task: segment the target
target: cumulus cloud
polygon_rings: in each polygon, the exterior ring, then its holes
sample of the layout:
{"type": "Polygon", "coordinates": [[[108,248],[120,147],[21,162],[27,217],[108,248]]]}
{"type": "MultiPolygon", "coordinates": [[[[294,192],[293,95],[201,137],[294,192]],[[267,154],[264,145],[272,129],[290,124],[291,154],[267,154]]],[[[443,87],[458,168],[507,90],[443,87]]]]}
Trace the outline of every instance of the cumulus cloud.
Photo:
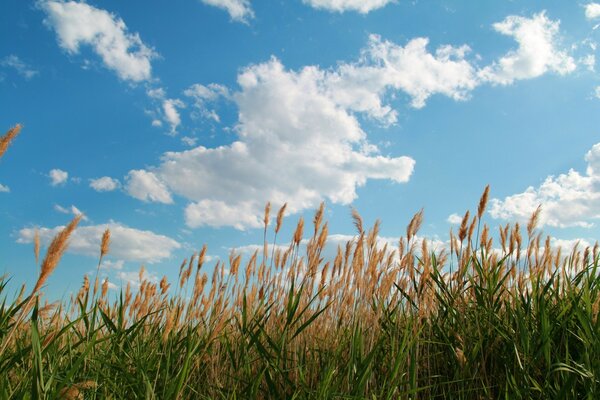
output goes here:
{"type": "Polygon", "coordinates": [[[201,2],[207,5],[214,6],[222,9],[228,12],[232,20],[240,22],[247,23],[250,19],[254,18],[254,14],[249,0],[201,0],[201,2]]]}
{"type": "MultiPolygon", "coordinates": [[[[207,225],[233,225],[239,229],[260,226],[260,216],[267,200],[280,205],[287,200],[291,213],[316,206],[325,198],[335,203],[348,204],[357,197],[356,190],[370,179],[389,179],[396,182],[407,182],[414,167],[414,160],[408,157],[389,157],[379,154],[376,147],[369,144],[356,118],[330,96],[322,83],[327,74],[315,67],[306,67],[297,72],[286,70],[278,60],[273,59],[268,62],[248,67],[239,74],[238,80],[241,90],[232,96],[239,109],[239,122],[236,128],[239,139],[231,144],[214,148],[198,147],[184,152],[168,152],[162,158],[162,163],[149,171],[136,171],[136,174],[152,177],[153,187],[162,182],[163,193],[173,192],[190,200],[185,213],[187,224],[191,227],[207,225]]],[[[138,192],[136,197],[161,202],[159,195],[153,199],[138,192]]]]}
{"type": "Polygon", "coordinates": [[[9,55],[0,60],[0,65],[4,67],[8,67],[12,68],[17,71],[17,73],[23,77],[28,80],[34,77],[40,73],[34,69],[23,61],[16,55],[9,55]]]}
{"type": "Polygon", "coordinates": [[[94,179],[90,179],[90,187],[99,192],[103,192],[114,191],[120,187],[120,182],[116,179],[106,176],[100,178],[94,179]]]}
{"type": "Polygon", "coordinates": [[[513,37],[519,45],[517,49],[509,52],[492,65],[483,69],[480,74],[483,80],[498,84],[510,84],[519,79],[528,79],[538,77],[549,71],[564,75],[574,71],[576,67],[574,59],[565,51],[558,49],[557,45],[560,22],[549,20],[544,11],[529,18],[518,16],[509,16],[500,22],[493,24],[494,29],[501,34],[513,37]]]}
{"type": "Polygon", "coordinates": [[[154,173],[143,170],[131,170],[126,178],[126,184],[125,188],[128,194],[133,197],[143,201],[157,202],[162,203],[169,204],[173,202],[170,192],[162,181],[158,179],[154,173]]]}
{"type": "MultiPolygon", "coordinates": [[[[106,229],[110,229],[111,237],[110,256],[120,260],[153,263],[158,262],[170,257],[173,251],[180,248],[181,244],[171,238],[148,231],[131,228],[116,222],[111,222],[104,224],[78,227],[71,237],[69,246],[67,251],[76,254],[98,257],[102,235],[106,229]]],[[[64,228],[64,226],[58,226],[53,228],[44,227],[38,228],[40,239],[43,245],[48,245],[54,236],[64,228]]],[[[32,243],[35,235],[36,228],[24,228],[19,231],[17,243],[32,243]]]]}
{"type": "Polygon", "coordinates": [[[325,84],[329,93],[338,103],[355,111],[366,112],[372,117],[392,123],[396,121],[396,112],[386,105],[382,105],[384,92],[391,89],[403,91],[412,98],[411,106],[418,108],[425,106],[427,98],[435,94],[442,94],[456,100],[466,99],[468,95],[478,84],[475,67],[465,58],[471,49],[465,45],[457,47],[446,45],[438,47],[433,54],[427,48],[429,42],[428,38],[418,38],[410,40],[405,46],[400,46],[377,35],[370,35],[367,47],[362,52],[360,62],[341,65],[338,70],[328,74],[325,84]]]}
{"type": "Polygon", "coordinates": [[[492,199],[490,213],[494,218],[507,219],[527,220],[535,209],[541,204],[542,210],[540,217],[540,224],[556,227],[568,227],[572,226],[589,227],[593,226],[595,220],[600,219],[600,143],[593,146],[586,154],[587,168],[585,173],[581,173],[572,169],[567,172],[556,177],[552,176],[547,177],[541,185],[537,188],[530,186],[524,192],[508,196],[504,200],[492,199]]]}
{"type": "MultiPolygon", "coordinates": [[[[357,189],[371,179],[384,179],[399,183],[409,181],[416,161],[409,157],[384,155],[369,141],[356,115],[363,114],[386,125],[396,123],[397,113],[385,100],[399,91],[409,95],[413,107],[423,107],[431,96],[438,94],[457,100],[467,99],[474,88],[483,83],[481,70],[468,58],[470,47],[445,45],[429,51],[427,38],[412,39],[402,46],[372,34],[358,61],[327,69],[311,66],[289,71],[277,58],[247,67],[238,74],[239,90],[232,92],[219,85],[193,85],[183,93],[193,99],[196,109],[207,109],[207,103],[225,97],[238,107],[238,122],[233,131],[238,135],[233,143],[214,148],[198,147],[186,151],[165,153],[157,166],[130,172],[128,187],[132,196],[148,201],[172,203],[171,192],[190,201],[185,210],[187,226],[234,226],[239,229],[259,227],[264,205],[269,200],[276,206],[287,202],[292,213],[315,207],[323,200],[339,204],[350,204],[357,196],[357,189]]],[[[537,35],[540,27],[552,31],[549,39],[553,40],[559,27],[542,13],[530,18],[510,17],[502,23],[509,26],[497,29],[513,32],[520,47],[501,59],[529,57],[529,45],[539,41],[526,39],[531,30],[537,35]]],[[[488,74],[505,71],[500,67],[508,62],[500,62],[488,68],[488,74]]],[[[543,51],[545,69],[558,68],[543,51]]],[[[536,69],[529,77],[542,73],[536,69]]]]}
{"type": "Polygon", "coordinates": [[[600,18],[600,4],[598,3],[588,3],[585,7],[585,15],[588,20],[592,20],[595,19],[600,18]]]}
{"type": "Polygon", "coordinates": [[[175,135],[177,128],[181,123],[181,118],[179,113],[178,108],[184,108],[185,104],[181,100],[177,99],[165,99],[162,104],[163,112],[165,121],[169,124],[170,128],[170,133],[175,135]]]}
{"type": "Polygon", "coordinates": [[[56,32],[60,46],[69,53],[76,54],[80,52],[80,46],[85,45],[91,46],[96,53],[101,57],[106,67],[116,72],[121,79],[136,82],[144,81],[151,79],[151,60],[155,55],[154,51],[143,43],[138,34],[129,32],[124,21],[108,11],[94,7],[86,3],[71,1],[42,1],[40,7],[48,14],[44,22],[56,32]]]}
{"type": "Polygon", "coordinates": [[[10,188],[8,186],[0,184],[0,193],[8,193],[10,192],[10,188]]]}
{"type": "Polygon", "coordinates": [[[303,2],[315,8],[335,12],[356,11],[365,14],[373,10],[381,8],[387,5],[387,4],[395,2],[395,0],[303,0],[303,2]]]}
{"type": "Polygon", "coordinates": [[[49,173],[49,177],[51,181],[51,185],[53,186],[57,186],[65,184],[68,179],[68,172],[58,169],[52,169],[49,173]]]}
{"type": "Polygon", "coordinates": [[[447,222],[453,225],[461,224],[463,217],[455,213],[452,214],[447,217],[447,222]]]}

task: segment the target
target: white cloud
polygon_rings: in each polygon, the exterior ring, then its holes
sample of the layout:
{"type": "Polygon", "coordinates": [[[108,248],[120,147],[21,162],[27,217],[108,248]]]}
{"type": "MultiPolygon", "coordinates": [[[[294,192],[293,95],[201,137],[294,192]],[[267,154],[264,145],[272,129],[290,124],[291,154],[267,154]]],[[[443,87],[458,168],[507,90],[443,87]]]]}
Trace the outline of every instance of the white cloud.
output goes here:
{"type": "Polygon", "coordinates": [[[106,67],[116,72],[121,79],[137,82],[151,79],[151,60],[155,55],[154,51],[143,43],[138,34],[129,32],[124,21],[108,11],[94,7],[86,3],[70,1],[46,1],[40,3],[43,10],[47,13],[46,24],[55,30],[60,45],[63,49],[72,54],[78,54],[81,45],[90,45],[102,59],[106,67]]]}
{"type": "Polygon", "coordinates": [[[452,214],[448,216],[450,217],[447,218],[447,222],[453,225],[461,224],[463,217],[455,213],[452,214]]]}
{"type": "Polygon", "coordinates": [[[373,10],[381,8],[391,3],[395,2],[395,0],[303,0],[303,2],[315,8],[335,12],[356,11],[365,14],[373,10]]]}
{"type": "Polygon", "coordinates": [[[600,4],[596,3],[588,3],[585,7],[585,15],[588,20],[592,20],[595,19],[600,18],[600,4]]]}
{"type": "Polygon", "coordinates": [[[8,193],[10,192],[10,188],[8,186],[0,184],[0,193],[8,193]]]}
{"type": "Polygon", "coordinates": [[[103,258],[101,266],[100,264],[100,269],[105,270],[122,270],[124,266],[125,261],[123,260],[119,260],[113,261],[105,259],[104,260],[103,258]]]}
{"type": "Polygon", "coordinates": [[[220,8],[228,12],[232,20],[240,22],[247,23],[250,19],[254,18],[254,14],[249,0],[201,0],[202,3],[220,8]]]}
{"type": "Polygon", "coordinates": [[[540,226],[545,225],[556,227],[565,227],[574,226],[589,227],[593,226],[594,221],[600,218],[600,143],[594,145],[584,158],[588,164],[585,175],[572,169],[567,172],[556,177],[548,176],[538,188],[528,187],[524,192],[509,196],[502,200],[492,199],[490,213],[494,218],[507,219],[527,220],[535,209],[541,204],[542,210],[540,217],[540,226]]]}
{"type": "Polygon", "coordinates": [[[557,44],[560,22],[549,20],[544,11],[529,18],[518,16],[509,16],[500,22],[493,24],[494,29],[501,34],[513,37],[519,45],[518,49],[509,52],[495,63],[483,69],[480,74],[482,79],[496,84],[510,84],[519,79],[528,79],[538,77],[549,71],[564,75],[574,71],[576,67],[574,59],[565,52],[557,48],[557,44]]]}
{"type": "Polygon", "coordinates": [[[71,215],[77,216],[81,215],[83,220],[86,221],[88,220],[84,213],[80,211],[77,207],[73,205],[69,208],[66,208],[61,206],[57,204],[54,204],[54,209],[58,212],[65,214],[73,214],[71,215]]]}
{"type": "Polygon", "coordinates": [[[218,84],[212,83],[207,86],[200,84],[194,84],[184,91],[184,94],[194,100],[194,106],[197,110],[197,114],[201,117],[214,120],[216,122],[220,122],[220,118],[216,111],[213,109],[208,108],[208,104],[215,102],[221,98],[230,99],[230,94],[228,88],[218,84]]]}
{"type": "Polygon", "coordinates": [[[65,184],[68,179],[68,173],[65,171],[58,169],[52,169],[49,173],[49,177],[51,180],[51,185],[54,186],[65,184]]]}
{"type": "Polygon", "coordinates": [[[21,60],[18,56],[14,55],[10,55],[3,58],[0,62],[0,66],[8,67],[12,68],[18,72],[18,74],[28,80],[34,77],[40,73],[21,60]]]}
{"type": "Polygon", "coordinates": [[[571,252],[576,244],[580,250],[593,246],[588,240],[584,239],[563,239],[551,238],[551,244],[552,248],[556,249],[561,248],[561,251],[566,252],[571,252]]]}
{"type": "Polygon", "coordinates": [[[183,143],[191,147],[192,147],[196,146],[198,139],[194,137],[191,137],[185,136],[181,138],[182,143],[183,143]]]}
{"type": "Polygon", "coordinates": [[[185,104],[181,100],[177,99],[165,99],[162,104],[164,117],[165,121],[169,124],[170,128],[170,133],[175,135],[177,128],[181,122],[181,118],[177,108],[184,108],[185,104]]]}
{"type": "Polygon", "coordinates": [[[133,197],[145,201],[156,202],[169,204],[173,202],[169,191],[165,185],[158,179],[154,173],[143,170],[131,170],[126,178],[126,186],[125,188],[128,194],[133,197]]]}
{"type": "Polygon", "coordinates": [[[600,99],[600,86],[597,86],[594,91],[594,94],[596,98],[600,99]]]}
{"type": "Polygon", "coordinates": [[[237,204],[229,205],[223,201],[213,200],[202,200],[198,202],[189,204],[185,210],[185,216],[186,224],[193,228],[206,225],[215,227],[228,226],[233,226],[234,228],[242,230],[248,227],[259,227],[263,225],[256,213],[253,202],[241,202],[237,204]]]}
{"type": "Polygon", "coordinates": [[[589,71],[593,72],[595,69],[595,65],[596,61],[595,56],[594,54],[588,54],[580,59],[579,62],[580,64],[586,66],[589,71]]]}
{"type": "Polygon", "coordinates": [[[120,182],[116,179],[106,176],[100,178],[94,179],[90,179],[90,187],[99,192],[106,192],[115,190],[120,187],[120,182]]]}
{"type": "MultiPolygon", "coordinates": [[[[474,88],[481,84],[480,71],[467,58],[470,47],[443,45],[430,53],[427,38],[416,38],[401,46],[372,35],[359,60],[353,63],[342,63],[331,70],[309,65],[296,71],[286,69],[277,59],[247,67],[238,74],[239,91],[233,93],[219,85],[193,85],[183,93],[193,99],[198,109],[206,108],[206,103],[223,97],[235,103],[238,109],[238,122],[234,130],[238,137],[233,143],[215,148],[199,147],[185,151],[164,153],[160,165],[135,172],[144,184],[134,185],[138,180],[130,177],[131,195],[147,201],[172,202],[170,193],[174,193],[190,201],[184,213],[189,227],[231,225],[239,229],[259,227],[264,205],[269,200],[276,206],[288,201],[291,214],[315,207],[323,200],[347,205],[357,197],[357,189],[371,179],[383,179],[405,183],[411,176],[415,162],[412,158],[381,155],[377,147],[370,143],[357,118],[359,112],[385,124],[395,124],[398,113],[384,101],[399,91],[409,94],[413,107],[423,107],[430,96],[441,94],[456,100],[466,100],[474,88]]],[[[499,66],[506,64],[502,60],[527,58],[529,46],[538,42],[536,38],[540,29],[549,31],[553,41],[559,25],[547,19],[543,13],[532,18],[510,17],[502,23],[508,26],[496,29],[513,32],[520,48],[502,58],[499,66]]],[[[559,68],[542,50],[544,68],[559,68]]],[[[505,71],[495,65],[488,68],[488,73],[505,71]]],[[[528,78],[542,72],[536,69],[528,78]]]]}
{"type": "MultiPolygon", "coordinates": [[[[119,280],[123,283],[130,283],[132,288],[136,289],[140,287],[141,283],[139,271],[118,271],[116,275],[119,280]]],[[[154,283],[158,283],[159,279],[157,275],[153,272],[147,271],[145,268],[142,275],[142,280],[147,281],[154,283]]]]}
{"type": "MultiPolygon", "coordinates": [[[[370,179],[387,179],[397,182],[407,182],[412,172],[415,161],[408,157],[389,157],[378,154],[375,146],[369,144],[356,118],[334,100],[322,84],[327,74],[315,67],[307,67],[297,72],[286,70],[277,59],[248,67],[237,77],[241,90],[232,96],[239,109],[239,122],[236,129],[240,139],[231,144],[210,149],[201,147],[182,152],[168,152],[163,156],[161,165],[148,171],[137,171],[141,174],[151,174],[155,186],[162,182],[165,194],[167,189],[190,200],[185,214],[187,223],[190,227],[232,225],[239,229],[260,226],[260,216],[267,200],[279,205],[289,201],[289,212],[296,212],[317,206],[323,199],[342,204],[348,204],[357,197],[356,190],[370,179]]],[[[137,198],[145,198],[138,192],[137,198]]]]}
{"type": "MultiPolygon", "coordinates": [[[[179,243],[171,238],[148,231],[134,229],[116,222],[110,222],[106,224],[78,227],[71,237],[68,249],[71,253],[97,257],[99,253],[102,236],[106,229],[110,229],[111,235],[110,256],[121,260],[152,263],[158,262],[170,257],[173,251],[182,247],[179,243]]],[[[38,228],[41,241],[43,245],[49,244],[53,237],[65,227],[58,226],[53,228],[38,228]]],[[[33,243],[36,228],[24,228],[19,231],[18,243],[33,243]]]]}
{"type": "Polygon", "coordinates": [[[426,49],[429,42],[427,38],[412,39],[403,47],[387,40],[383,40],[377,35],[370,35],[367,48],[363,50],[360,62],[352,64],[342,64],[338,70],[328,75],[325,84],[330,94],[338,103],[355,111],[366,112],[372,117],[392,123],[396,121],[396,112],[388,106],[382,104],[382,98],[386,90],[393,89],[403,91],[412,97],[411,105],[417,108],[423,107],[429,97],[435,94],[442,94],[456,100],[464,100],[478,84],[475,67],[465,58],[471,49],[465,45],[458,47],[447,45],[438,47],[433,54],[426,49]]]}

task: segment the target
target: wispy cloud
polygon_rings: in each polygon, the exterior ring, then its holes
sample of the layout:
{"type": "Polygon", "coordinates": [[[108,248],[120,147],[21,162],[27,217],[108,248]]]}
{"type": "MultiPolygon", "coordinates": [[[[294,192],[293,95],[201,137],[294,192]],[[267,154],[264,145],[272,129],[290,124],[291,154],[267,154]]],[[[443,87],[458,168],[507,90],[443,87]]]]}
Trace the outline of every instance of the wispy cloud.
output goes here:
{"type": "Polygon", "coordinates": [[[252,8],[249,0],[199,0],[204,4],[220,8],[228,12],[232,20],[237,22],[248,23],[254,16],[254,12],[252,8]]]}
{"type": "Polygon", "coordinates": [[[39,74],[39,72],[29,65],[23,61],[16,55],[9,55],[0,60],[0,65],[4,67],[9,67],[15,70],[20,75],[27,80],[31,79],[39,74]]]}

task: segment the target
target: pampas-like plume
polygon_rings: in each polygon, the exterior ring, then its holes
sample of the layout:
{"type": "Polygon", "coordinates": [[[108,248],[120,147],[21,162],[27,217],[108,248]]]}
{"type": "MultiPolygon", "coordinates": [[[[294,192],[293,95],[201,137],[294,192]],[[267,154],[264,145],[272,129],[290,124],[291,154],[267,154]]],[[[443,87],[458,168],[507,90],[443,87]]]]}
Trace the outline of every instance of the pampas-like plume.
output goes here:
{"type": "Polygon", "coordinates": [[[467,235],[467,226],[469,219],[470,214],[468,210],[464,216],[459,229],[458,236],[460,242],[463,242],[465,238],[467,235]]]}
{"type": "Polygon", "coordinates": [[[414,215],[409,224],[407,227],[407,241],[410,242],[411,238],[416,235],[416,234],[420,228],[423,220],[423,216],[424,210],[422,209],[414,215]]]}
{"type": "Polygon", "coordinates": [[[358,232],[358,235],[360,235],[364,232],[362,219],[360,215],[356,209],[352,208],[351,210],[351,214],[353,219],[354,224],[358,232]]]}
{"type": "Polygon", "coordinates": [[[109,229],[107,228],[104,232],[102,237],[101,246],[100,258],[103,258],[109,251],[111,234],[109,229]]]}
{"type": "Polygon", "coordinates": [[[266,229],[268,225],[270,220],[270,216],[271,204],[270,202],[267,202],[265,207],[264,214],[264,218],[263,220],[265,229],[266,229]]]}
{"type": "Polygon", "coordinates": [[[485,188],[483,193],[480,199],[478,207],[478,218],[480,221],[487,205],[489,194],[490,187],[488,184],[485,188]]]}
{"type": "Polygon", "coordinates": [[[40,275],[32,292],[32,296],[41,288],[47,279],[54,270],[58,264],[68,246],[68,240],[71,235],[81,220],[82,216],[78,215],[59,233],[55,236],[47,250],[46,255],[42,263],[40,275]]]}
{"type": "Polygon", "coordinates": [[[303,234],[304,222],[303,218],[301,217],[296,228],[293,238],[293,244],[298,245],[299,245],[302,239],[303,234]]]}
{"type": "Polygon", "coordinates": [[[534,231],[537,225],[541,211],[541,205],[540,204],[532,214],[528,222],[527,227],[528,238],[531,238],[534,231]]]}
{"type": "Polygon", "coordinates": [[[2,157],[8,148],[11,143],[16,137],[19,133],[21,129],[21,125],[17,124],[7,132],[4,136],[0,137],[0,158],[3,158],[2,157]]]}
{"type": "Polygon", "coordinates": [[[282,207],[278,210],[277,218],[275,231],[276,235],[279,231],[282,225],[284,214],[287,207],[287,203],[284,203],[282,207]]]}
{"type": "Polygon", "coordinates": [[[39,230],[36,228],[34,236],[34,252],[36,265],[39,265],[40,244],[40,241],[39,230]]]}

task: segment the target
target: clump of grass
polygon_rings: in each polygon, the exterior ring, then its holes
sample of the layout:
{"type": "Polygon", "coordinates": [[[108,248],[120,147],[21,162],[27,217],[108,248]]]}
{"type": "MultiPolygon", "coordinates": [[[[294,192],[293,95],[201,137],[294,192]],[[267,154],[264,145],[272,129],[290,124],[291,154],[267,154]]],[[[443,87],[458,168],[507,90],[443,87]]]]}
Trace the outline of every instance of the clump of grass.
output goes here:
{"type": "MultiPolygon", "coordinates": [[[[473,218],[467,210],[456,236],[451,230],[449,246],[437,248],[417,235],[424,218],[423,209],[414,215],[396,246],[379,239],[379,220],[368,230],[357,210],[351,211],[357,234],[351,241],[339,246],[333,259],[324,257],[329,228],[324,219],[324,204],[316,212],[309,230],[301,218],[288,245],[275,245],[284,220],[285,205],[278,211],[274,228],[270,223],[271,205],[265,207],[263,248],[246,259],[233,251],[227,261],[217,261],[212,270],[206,270],[206,246],[180,264],[178,282],[172,285],[165,277],[158,282],[150,281],[141,267],[139,289],[128,286],[113,298],[107,295],[108,281],[104,280],[99,292],[86,275],[79,293],[69,301],[44,305],[39,290],[50,272],[55,268],[79,219],[75,219],[54,239],[42,264],[39,279],[28,298],[9,300],[5,278],[0,279],[0,341],[0,398],[79,398],[234,399],[238,398],[375,399],[546,399],[551,398],[600,399],[600,320],[600,279],[598,273],[598,245],[582,249],[577,246],[564,254],[538,231],[539,208],[527,223],[525,241],[518,223],[500,226],[496,236],[483,220],[490,187],[486,187],[473,218]],[[273,229],[273,243],[266,240],[273,229]]],[[[99,265],[110,250],[110,232],[106,231],[99,246],[99,265]]]]}

